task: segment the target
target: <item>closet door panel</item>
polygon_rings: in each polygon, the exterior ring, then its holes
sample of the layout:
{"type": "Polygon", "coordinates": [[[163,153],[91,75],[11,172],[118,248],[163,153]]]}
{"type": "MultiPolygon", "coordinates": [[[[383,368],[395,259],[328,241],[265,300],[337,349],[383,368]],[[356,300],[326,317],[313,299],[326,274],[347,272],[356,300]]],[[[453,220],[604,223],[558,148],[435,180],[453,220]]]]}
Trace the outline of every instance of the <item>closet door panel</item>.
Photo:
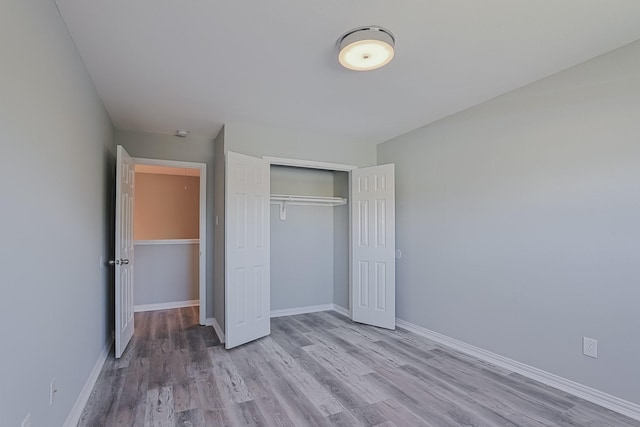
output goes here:
{"type": "Polygon", "coordinates": [[[226,253],[225,288],[225,348],[232,348],[270,334],[270,222],[268,205],[270,194],[269,164],[264,160],[228,151],[226,158],[227,163],[226,174],[226,236],[225,249],[226,253]]]}
{"type": "Polygon", "coordinates": [[[351,199],[351,246],[351,285],[352,319],[358,322],[395,330],[395,198],[394,165],[381,165],[352,171],[351,199]]]}

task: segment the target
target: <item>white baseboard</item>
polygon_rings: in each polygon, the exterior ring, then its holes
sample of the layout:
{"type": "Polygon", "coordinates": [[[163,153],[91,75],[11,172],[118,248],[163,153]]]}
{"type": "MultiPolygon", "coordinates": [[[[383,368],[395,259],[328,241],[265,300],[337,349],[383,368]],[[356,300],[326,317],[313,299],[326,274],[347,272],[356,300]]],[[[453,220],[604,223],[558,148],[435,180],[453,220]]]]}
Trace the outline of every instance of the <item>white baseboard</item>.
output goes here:
{"type": "Polygon", "coordinates": [[[96,361],[90,374],[63,425],[63,427],[76,427],[79,421],[85,406],[90,396],[94,386],[107,359],[114,340],[110,340],[106,345],[96,361]]]}
{"type": "Polygon", "coordinates": [[[215,318],[210,318],[206,320],[208,321],[207,322],[211,321],[211,325],[214,329],[221,343],[225,343],[225,337],[224,332],[215,318]]]}
{"type": "Polygon", "coordinates": [[[562,377],[522,363],[444,335],[400,319],[396,319],[397,325],[419,335],[456,350],[520,374],[534,380],[584,399],[591,402],[634,419],[640,420],[640,405],[622,399],[562,377]]]}
{"type": "Polygon", "coordinates": [[[134,312],[141,312],[161,310],[188,307],[195,306],[199,306],[201,300],[189,300],[187,301],[179,301],[173,302],[152,304],[136,305],[134,307],[134,312]]]}
{"type": "Polygon", "coordinates": [[[299,307],[292,308],[288,309],[272,310],[270,314],[271,318],[278,317],[294,315],[310,313],[333,310],[333,304],[325,304],[323,305],[319,305],[299,307]]]}
{"type": "Polygon", "coordinates": [[[298,307],[292,308],[290,309],[272,310],[270,314],[271,318],[278,317],[294,315],[312,313],[326,311],[334,311],[338,313],[347,317],[350,317],[350,313],[348,309],[338,305],[334,304],[325,304],[321,305],[298,307]]]}
{"type": "Polygon", "coordinates": [[[344,316],[349,317],[350,317],[350,312],[348,309],[338,305],[334,304],[333,305],[332,310],[344,316]]]}

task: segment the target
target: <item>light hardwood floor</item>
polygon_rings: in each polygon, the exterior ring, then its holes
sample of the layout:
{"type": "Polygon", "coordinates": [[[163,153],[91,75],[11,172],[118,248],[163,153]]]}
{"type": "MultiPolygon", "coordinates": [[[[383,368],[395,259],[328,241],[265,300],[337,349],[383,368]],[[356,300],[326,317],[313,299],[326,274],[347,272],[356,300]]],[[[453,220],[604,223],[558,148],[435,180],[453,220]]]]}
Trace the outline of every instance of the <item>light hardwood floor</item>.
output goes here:
{"type": "Polygon", "coordinates": [[[384,427],[439,426],[640,426],[638,422],[565,393],[441,346],[404,330],[389,331],[357,324],[334,312],[317,313],[272,319],[272,335],[226,352],[211,328],[198,326],[195,307],[135,314],[136,333],[122,359],[108,358],[81,418],[80,426],[376,426],[384,427]]]}

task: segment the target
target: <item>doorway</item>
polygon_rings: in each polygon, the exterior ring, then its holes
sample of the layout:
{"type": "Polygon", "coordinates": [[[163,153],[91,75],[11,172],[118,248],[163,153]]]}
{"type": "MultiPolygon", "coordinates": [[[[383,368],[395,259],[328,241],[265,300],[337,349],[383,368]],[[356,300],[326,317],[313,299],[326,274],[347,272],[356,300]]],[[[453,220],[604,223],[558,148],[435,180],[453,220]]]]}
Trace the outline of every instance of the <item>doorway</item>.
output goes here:
{"type": "Polygon", "coordinates": [[[135,290],[134,295],[135,311],[147,311],[199,305],[199,322],[202,326],[206,320],[206,164],[202,163],[135,158],[136,186],[134,225],[134,244],[136,248],[135,290]]]}

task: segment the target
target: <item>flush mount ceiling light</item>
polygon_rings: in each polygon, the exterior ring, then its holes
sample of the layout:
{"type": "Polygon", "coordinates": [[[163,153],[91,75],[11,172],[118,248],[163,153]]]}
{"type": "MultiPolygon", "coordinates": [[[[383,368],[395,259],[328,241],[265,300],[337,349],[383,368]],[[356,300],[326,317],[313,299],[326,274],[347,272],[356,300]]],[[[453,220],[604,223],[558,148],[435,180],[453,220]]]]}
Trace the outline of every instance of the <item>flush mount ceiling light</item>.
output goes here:
{"type": "Polygon", "coordinates": [[[189,133],[189,131],[183,129],[179,129],[175,131],[175,136],[183,138],[187,137],[189,133]]]}
{"type": "Polygon", "coordinates": [[[377,69],[389,63],[394,58],[394,52],[395,38],[391,32],[381,27],[375,26],[368,26],[354,29],[346,33],[338,40],[339,50],[338,60],[342,66],[348,69],[358,71],[367,71],[377,69]]]}

